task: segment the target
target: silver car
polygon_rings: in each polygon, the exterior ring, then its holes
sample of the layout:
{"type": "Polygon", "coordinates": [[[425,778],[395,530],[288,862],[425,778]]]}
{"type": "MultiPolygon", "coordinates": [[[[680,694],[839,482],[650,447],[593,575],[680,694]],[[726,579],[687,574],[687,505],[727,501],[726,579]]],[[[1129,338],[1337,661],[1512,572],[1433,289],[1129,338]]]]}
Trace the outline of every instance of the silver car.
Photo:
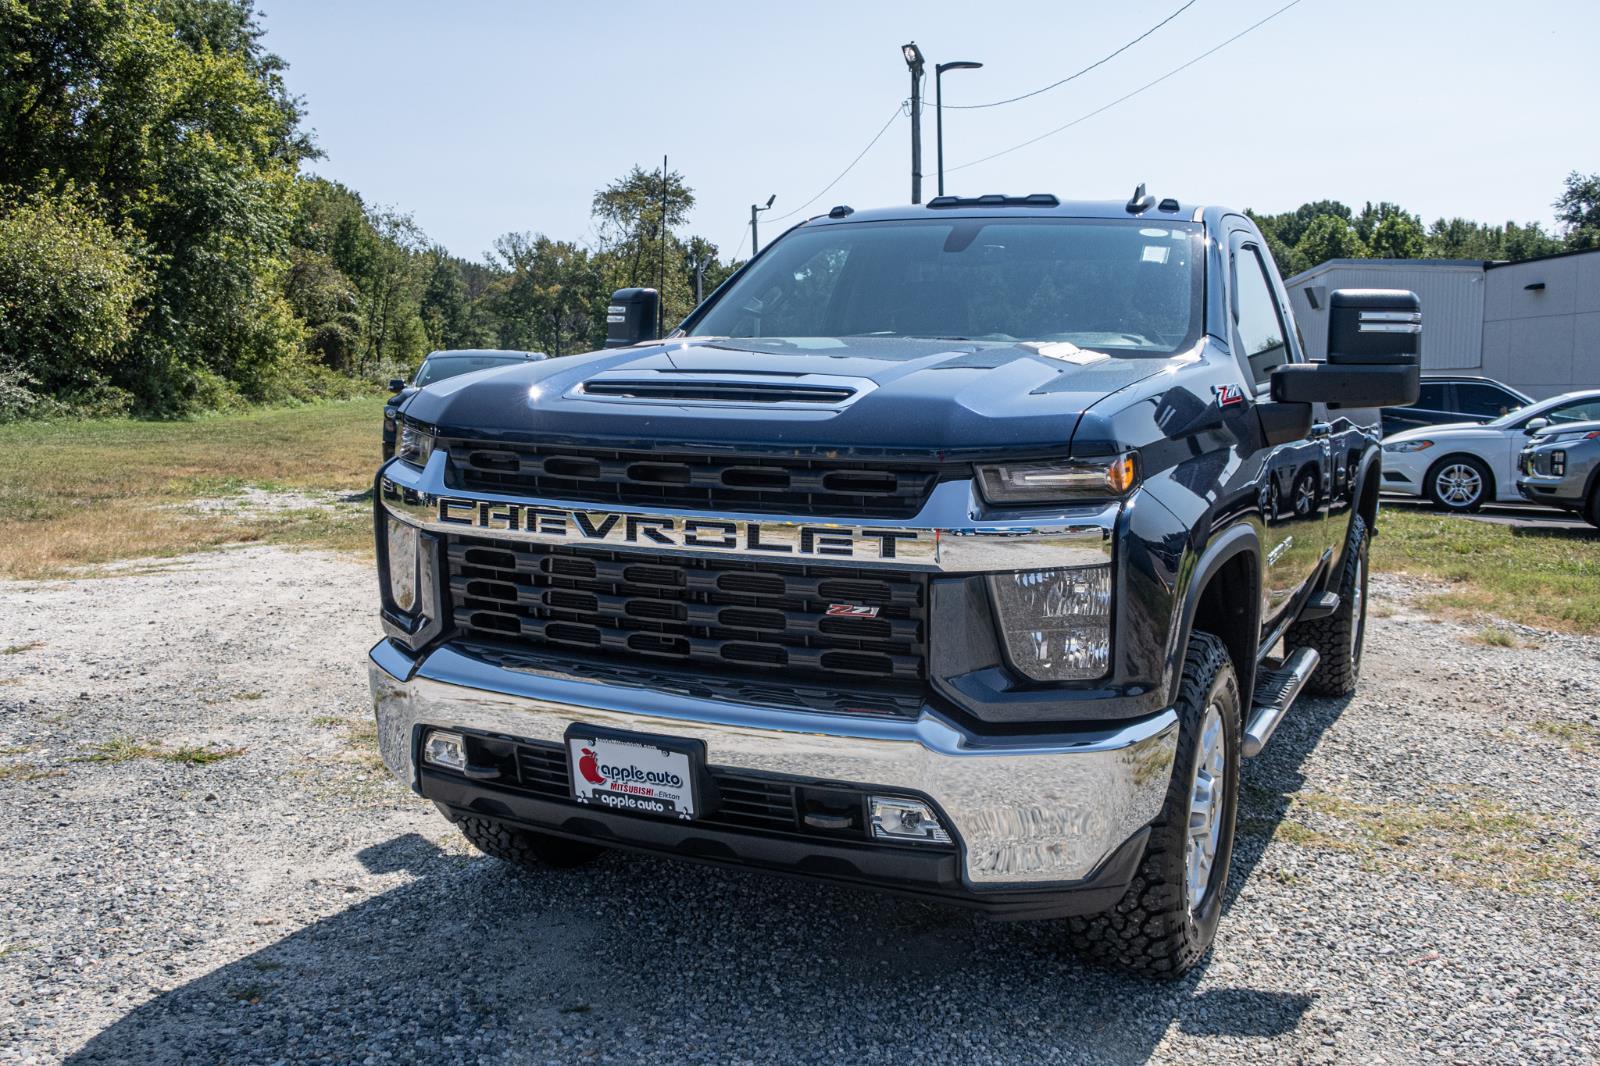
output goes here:
{"type": "Polygon", "coordinates": [[[1556,423],[1536,431],[1519,455],[1517,489],[1522,496],[1532,502],[1579,512],[1590,524],[1600,526],[1600,421],[1556,423]]]}

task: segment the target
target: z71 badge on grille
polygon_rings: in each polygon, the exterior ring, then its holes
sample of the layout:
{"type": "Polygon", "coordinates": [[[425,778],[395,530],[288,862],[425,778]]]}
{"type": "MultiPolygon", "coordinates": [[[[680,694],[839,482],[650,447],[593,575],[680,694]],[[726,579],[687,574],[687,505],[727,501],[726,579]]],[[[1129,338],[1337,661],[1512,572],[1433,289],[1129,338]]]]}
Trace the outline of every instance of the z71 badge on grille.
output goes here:
{"type": "Polygon", "coordinates": [[[878,528],[776,521],[751,521],[705,517],[667,516],[565,509],[548,506],[441,497],[434,498],[427,524],[436,528],[476,529],[544,543],[723,552],[775,558],[885,560],[907,563],[925,563],[933,561],[935,537],[932,530],[878,528]]]}

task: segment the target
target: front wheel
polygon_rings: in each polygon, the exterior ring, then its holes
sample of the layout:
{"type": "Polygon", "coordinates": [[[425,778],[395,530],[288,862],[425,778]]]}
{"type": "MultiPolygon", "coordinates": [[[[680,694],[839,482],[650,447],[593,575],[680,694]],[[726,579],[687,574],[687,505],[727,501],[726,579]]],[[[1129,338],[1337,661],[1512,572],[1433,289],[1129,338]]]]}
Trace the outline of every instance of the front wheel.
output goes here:
{"type": "Polygon", "coordinates": [[[1221,917],[1234,836],[1240,777],[1241,697],[1235,669],[1224,643],[1212,634],[1196,631],[1189,642],[1177,706],[1181,736],[1163,810],[1152,825],[1143,858],[1125,894],[1111,911],[1067,920],[1072,946],[1089,957],[1161,977],[1178,977],[1199,962],[1211,947],[1221,917]]]}
{"type": "Polygon", "coordinates": [[[1426,490],[1429,498],[1438,509],[1460,513],[1475,511],[1491,499],[1493,482],[1491,473],[1483,462],[1471,456],[1458,455],[1446,458],[1431,469],[1427,477],[1426,490]]]}
{"type": "Polygon", "coordinates": [[[526,867],[571,868],[589,864],[606,850],[598,846],[521,829],[493,819],[457,812],[444,808],[443,812],[480,852],[509,863],[526,867]]]}
{"type": "Polygon", "coordinates": [[[1592,525],[1600,528],[1600,479],[1597,479],[1595,484],[1591,488],[1583,512],[1584,518],[1592,525]]]}

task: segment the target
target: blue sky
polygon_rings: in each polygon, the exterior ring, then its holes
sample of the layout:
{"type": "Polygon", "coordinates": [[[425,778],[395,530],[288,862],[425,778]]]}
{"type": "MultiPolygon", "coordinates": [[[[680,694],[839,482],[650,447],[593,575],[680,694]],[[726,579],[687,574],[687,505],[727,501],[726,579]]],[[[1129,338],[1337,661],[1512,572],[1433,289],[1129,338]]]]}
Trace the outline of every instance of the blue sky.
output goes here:
{"type": "MultiPolygon", "coordinates": [[[[980,103],[1035,89],[1092,63],[1176,11],[1184,0],[1126,0],[1116,3],[873,3],[565,3],[259,0],[269,47],[283,56],[326,156],[310,169],[353,186],[370,201],[410,211],[429,236],[470,259],[481,256],[500,232],[522,229],[589,243],[593,191],[637,163],[652,169],[666,152],[698,195],[691,228],[729,252],[748,236],[749,204],[778,194],[770,219],[798,208],[843,170],[910,93],[899,45],[914,38],[930,61],[981,60],[985,69],[945,75],[946,104],[980,103]]],[[[1591,51],[1600,34],[1600,4],[1590,0],[1303,0],[1257,30],[1143,93],[1029,147],[947,176],[948,192],[1052,192],[1068,197],[1125,197],[1140,180],[1158,195],[1277,211],[1314,199],[1393,200],[1424,216],[1550,222],[1552,202],[1569,170],[1600,171],[1600,68],[1591,51]]],[[[945,113],[947,167],[981,157],[1083,116],[1185,63],[1281,7],[1288,0],[1197,0],[1161,30],[1082,78],[1015,105],[945,113]]],[[[842,182],[784,225],[837,203],[868,206],[909,201],[909,121],[901,116],[842,182]]],[[[932,71],[924,120],[925,196],[933,195],[932,71]]],[[[783,225],[763,223],[763,243],[783,225]]]]}

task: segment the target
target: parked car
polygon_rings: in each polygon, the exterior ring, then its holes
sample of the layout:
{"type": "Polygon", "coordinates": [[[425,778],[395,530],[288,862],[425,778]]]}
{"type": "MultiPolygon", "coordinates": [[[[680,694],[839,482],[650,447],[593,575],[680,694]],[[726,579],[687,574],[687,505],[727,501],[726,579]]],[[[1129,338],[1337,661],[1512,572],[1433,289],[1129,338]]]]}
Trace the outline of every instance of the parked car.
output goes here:
{"type": "Polygon", "coordinates": [[[1518,456],[1531,437],[1544,427],[1600,419],[1600,390],[1584,390],[1538,401],[1483,424],[1465,422],[1407,430],[1383,441],[1383,491],[1428,498],[1438,509],[1461,512],[1474,511],[1487,502],[1523,500],[1516,486],[1518,456]]]}
{"type": "Polygon", "coordinates": [[[1537,431],[1521,453],[1517,489],[1528,501],[1578,512],[1590,524],[1600,527],[1600,421],[1553,424],[1537,431]]]}
{"type": "Polygon", "coordinates": [[[1355,691],[1364,648],[1368,539],[1378,516],[1378,407],[1416,400],[1422,312],[1412,292],[1358,289],[1330,294],[1327,361],[1309,361],[1261,231],[1242,213],[1144,195],[1125,202],[1060,203],[1054,195],[954,197],[874,212],[837,207],[771,242],[664,340],[656,333],[658,293],[621,289],[609,300],[607,351],[496,371],[417,393],[402,413],[402,447],[375,479],[378,598],[385,637],[368,654],[380,754],[402,785],[429,800],[482,852],[515,863],[578,866],[611,847],[873,886],[1016,918],[1068,918],[1060,933],[1091,956],[1171,977],[1205,957],[1225,907],[1243,760],[1261,752],[1302,692],[1339,697],[1355,691]]]}
{"type": "Polygon", "coordinates": [[[1424,376],[1417,403],[1403,407],[1383,409],[1381,418],[1383,433],[1387,437],[1412,428],[1466,422],[1484,423],[1507,415],[1532,402],[1532,398],[1498,381],[1479,376],[1431,374],[1424,376]]]}
{"type": "Polygon", "coordinates": [[[423,386],[469,372],[516,363],[543,360],[547,356],[542,352],[486,349],[437,350],[426,356],[410,383],[398,377],[390,380],[388,389],[393,394],[385,406],[382,436],[383,459],[388,460],[394,456],[399,411],[406,400],[423,386]]]}

